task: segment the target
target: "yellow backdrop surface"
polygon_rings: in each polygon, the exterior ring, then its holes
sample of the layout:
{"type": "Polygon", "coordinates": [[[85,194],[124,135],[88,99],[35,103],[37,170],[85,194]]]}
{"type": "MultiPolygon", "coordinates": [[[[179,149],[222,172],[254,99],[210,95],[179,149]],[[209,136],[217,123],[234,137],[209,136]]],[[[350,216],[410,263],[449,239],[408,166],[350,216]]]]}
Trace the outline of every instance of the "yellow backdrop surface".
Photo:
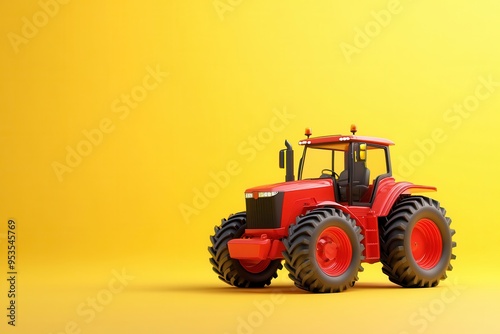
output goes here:
{"type": "Polygon", "coordinates": [[[498,241],[498,145],[500,121],[500,2],[380,0],[364,3],[340,1],[256,1],[232,0],[115,2],[58,0],[4,1],[0,7],[0,283],[0,331],[11,333],[242,333],[315,332],[454,333],[499,332],[498,241]],[[358,134],[393,139],[392,158],[396,179],[437,186],[439,192],[432,194],[447,210],[457,232],[456,261],[448,279],[435,289],[417,290],[399,288],[388,281],[379,264],[367,265],[356,287],[338,295],[311,295],[295,288],[284,269],[270,288],[254,290],[233,289],[217,279],[208,261],[209,236],[222,217],[244,209],[243,191],[249,187],[283,180],[284,172],[278,168],[278,154],[286,138],[295,145],[309,126],[315,136],[348,132],[351,123],[358,125],[358,134]],[[8,220],[15,222],[15,297],[9,297],[8,233],[8,220]],[[8,325],[11,301],[15,301],[15,326],[8,325]]]}

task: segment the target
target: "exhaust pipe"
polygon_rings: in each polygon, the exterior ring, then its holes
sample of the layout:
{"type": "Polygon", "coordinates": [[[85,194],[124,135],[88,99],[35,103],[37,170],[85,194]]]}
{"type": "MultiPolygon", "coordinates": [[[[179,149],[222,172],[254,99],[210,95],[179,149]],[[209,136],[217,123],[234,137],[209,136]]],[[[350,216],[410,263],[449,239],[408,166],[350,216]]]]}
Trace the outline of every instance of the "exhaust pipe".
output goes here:
{"type": "Polygon", "coordinates": [[[283,169],[284,167],[285,169],[285,150],[286,152],[286,171],[285,180],[286,182],[293,181],[295,180],[294,171],[294,152],[292,147],[290,143],[286,140],[285,139],[285,143],[286,149],[284,149],[280,150],[279,155],[279,167],[283,169]]]}

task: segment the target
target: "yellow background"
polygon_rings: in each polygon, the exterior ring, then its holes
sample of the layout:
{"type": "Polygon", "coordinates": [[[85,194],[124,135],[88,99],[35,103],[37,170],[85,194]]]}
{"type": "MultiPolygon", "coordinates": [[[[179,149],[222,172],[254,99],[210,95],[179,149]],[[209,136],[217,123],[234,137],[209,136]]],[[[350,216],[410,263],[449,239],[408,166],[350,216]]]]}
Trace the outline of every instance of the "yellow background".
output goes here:
{"type": "MultiPolygon", "coordinates": [[[[0,329],[12,333],[188,333],[354,332],[415,333],[499,331],[497,241],[500,236],[497,215],[500,54],[500,4],[494,1],[376,1],[358,4],[342,1],[151,1],[131,2],[71,1],[67,3],[35,0],[0,4],[0,97],[0,195],[1,269],[6,272],[6,230],[8,218],[16,220],[18,241],[18,292],[17,327],[7,326],[7,318],[1,312],[0,329]],[[317,135],[347,133],[352,122],[357,124],[360,135],[385,137],[397,142],[391,151],[394,171],[398,178],[439,187],[434,195],[448,211],[457,232],[456,267],[437,289],[403,290],[388,282],[379,265],[366,265],[355,288],[337,295],[311,295],[294,288],[284,269],[271,288],[250,291],[231,288],[218,280],[208,261],[209,236],[222,217],[244,209],[244,188],[283,180],[285,173],[277,168],[277,152],[288,138],[296,148],[306,125],[317,135]],[[67,151],[79,148],[88,154],[59,180],[53,165],[67,165],[67,151]],[[99,310],[91,320],[77,310],[90,299],[100,298],[99,310]],[[117,294],[108,292],[117,271],[132,277],[117,294]],[[101,127],[102,137],[89,147],[84,133],[101,127]],[[464,103],[472,103],[462,117],[449,109],[464,103]],[[135,93],[134,108],[125,105],[122,99],[135,93]],[[150,71],[160,72],[157,82],[148,76],[150,71]],[[347,44],[357,49],[356,53],[345,54],[347,44]],[[180,212],[188,207],[193,211],[186,216],[180,212]],[[494,82],[487,89],[480,80],[494,82]],[[35,22],[35,30],[24,27],[35,22]],[[265,312],[256,305],[268,305],[265,312]],[[422,310],[432,310],[425,318],[422,310]]],[[[7,281],[0,279],[0,310],[7,308],[7,281]]]]}

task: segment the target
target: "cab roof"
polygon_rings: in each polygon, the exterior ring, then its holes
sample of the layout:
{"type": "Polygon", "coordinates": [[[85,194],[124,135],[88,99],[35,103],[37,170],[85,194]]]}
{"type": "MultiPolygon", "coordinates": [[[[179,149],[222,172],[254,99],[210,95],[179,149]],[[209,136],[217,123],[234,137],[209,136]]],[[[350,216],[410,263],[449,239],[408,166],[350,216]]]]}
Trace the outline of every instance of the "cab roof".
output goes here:
{"type": "Polygon", "coordinates": [[[387,139],[382,138],[362,136],[350,135],[332,135],[330,136],[326,136],[311,138],[306,139],[299,141],[299,145],[304,145],[313,148],[332,149],[336,150],[347,151],[350,142],[359,143],[373,144],[383,146],[391,146],[395,143],[387,139]]]}

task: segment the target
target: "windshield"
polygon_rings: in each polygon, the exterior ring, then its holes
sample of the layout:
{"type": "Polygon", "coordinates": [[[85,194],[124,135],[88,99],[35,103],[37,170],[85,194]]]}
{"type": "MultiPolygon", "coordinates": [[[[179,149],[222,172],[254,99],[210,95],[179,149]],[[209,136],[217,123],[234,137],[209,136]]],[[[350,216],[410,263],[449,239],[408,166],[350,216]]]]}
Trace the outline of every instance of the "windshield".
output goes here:
{"type": "Polygon", "coordinates": [[[332,171],[338,175],[347,167],[344,162],[345,160],[344,156],[346,152],[335,150],[310,147],[305,147],[302,159],[301,172],[299,175],[299,179],[310,179],[319,178],[323,175],[333,175],[332,171]]]}

